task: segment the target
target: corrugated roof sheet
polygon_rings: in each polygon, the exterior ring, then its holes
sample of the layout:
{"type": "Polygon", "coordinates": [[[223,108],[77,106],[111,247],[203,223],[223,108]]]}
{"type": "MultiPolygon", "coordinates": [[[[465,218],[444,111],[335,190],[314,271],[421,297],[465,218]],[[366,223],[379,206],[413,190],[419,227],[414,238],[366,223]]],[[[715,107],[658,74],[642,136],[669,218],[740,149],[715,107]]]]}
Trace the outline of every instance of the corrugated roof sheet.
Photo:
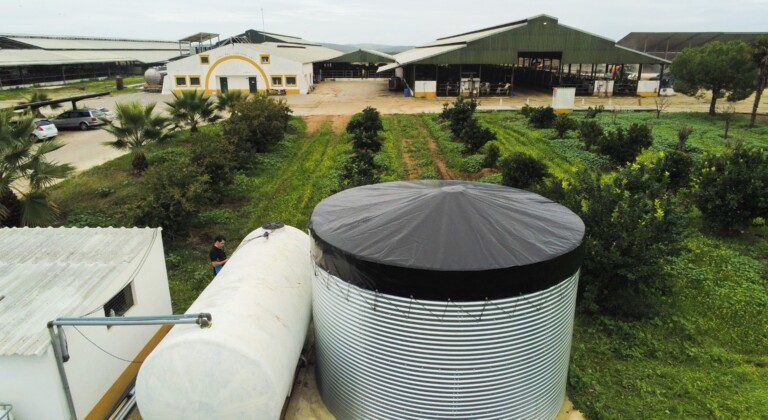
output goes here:
{"type": "Polygon", "coordinates": [[[758,36],[767,36],[768,32],[631,32],[617,42],[622,46],[653,55],[659,57],[671,59],[685,48],[690,47],[697,47],[713,41],[727,42],[734,41],[753,42],[758,36]]]}
{"type": "Polygon", "coordinates": [[[380,67],[376,72],[381,72],[393,69],[412,62],[418,61],[462,48],[466,47],[466,44],[460,44],[456,45],[434,46],[419,47],[397,54],[394,57],[397,63],[395,63],[380,67]]]}
{"type": "Polygon", "coordinates": [[[155,63],[164,62],[179,56],[179,50],[155,51],[129,50],[103,51],[50,50],[35,49],[0,49],[0,66],[51,65],[89,63],[139,61],[143,63],[155,63]]]}
{"type": "Polygon", "coordinates": [[[104,39],[93,38],[61,37],[17,36],[12,35],[3,37],[38,48],[53,50],[174,50],[178,51],[179,47],[178,42],[166,41],[140,40],[104,39]]]}
{"type": "Polygon", "coordinates": [[[431,43],[424,45],[424,47],[431,46],[437,46],[471,42],[476,40],[499,33],[518,28],[526,25],[527,21],[523,21],[519,22],[516,22],[487,29],[443,38],[441,38],[431,43]]]}
{"type": "Polygon", "coordinates": [[[354,51],[336,56],[327,61],[335,62],[356,63],[387,63],[396,61],[394,56],[379,51],[367,49],[359,49],[354,51]]]}
{"type": "Polygon", "coordinates": [[[50,341],[46,326],[48,321],[61,317],[81,316],[93,310],[97,310],[129,282],[133,274],[142,264],[155,241],[161,240],[160,229],[135,228],[4,228],[0,230],[0,296],[4,296],[0,301],[0,355],[38,355],[43,353],[50,341]]]}

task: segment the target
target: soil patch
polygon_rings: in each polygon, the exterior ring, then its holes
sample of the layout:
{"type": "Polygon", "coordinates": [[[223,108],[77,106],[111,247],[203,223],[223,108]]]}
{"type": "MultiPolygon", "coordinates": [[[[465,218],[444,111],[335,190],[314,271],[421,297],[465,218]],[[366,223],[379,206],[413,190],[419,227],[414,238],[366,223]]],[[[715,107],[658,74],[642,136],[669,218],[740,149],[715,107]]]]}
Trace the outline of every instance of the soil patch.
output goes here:
{"type": "Polygon", "coordinates": [[[417,167],[413,159],[406,150],[411,146],[413,140],[408,138],[403,138],[403,148],[402,155],[407,167],[407,172],[406,176],[408,180],[414,180],[418,178],[419,174],[417,167]]]}
{"type": "Polygon", "coordinates": [[[456,179],[455,175],[451,169],[447,167],[447,166],[440,157],[436,142],[427,132],[426,128],[420,125],[419,129],[420,133],[426,138],[428,149],[430,153],[432,159],[438,171],[440,178],[444,180],[456,179]]]}
{"type": "Polygon", "coordinates": [[[350,115],[334,115],[330,117],[333,131],[338,134],[341,134],[345,132],[347,124],[348,124],[352,116],[350,115]]]}
{"type": "Polygon", "coordinates": [[[316,132],[322,127],[323,123],[327,120],[328,116],[316,115],[311,115],[309,116],[305,116],[303,117],[307,126],[306,131],[307,133],[311,134],[316,132]]]}

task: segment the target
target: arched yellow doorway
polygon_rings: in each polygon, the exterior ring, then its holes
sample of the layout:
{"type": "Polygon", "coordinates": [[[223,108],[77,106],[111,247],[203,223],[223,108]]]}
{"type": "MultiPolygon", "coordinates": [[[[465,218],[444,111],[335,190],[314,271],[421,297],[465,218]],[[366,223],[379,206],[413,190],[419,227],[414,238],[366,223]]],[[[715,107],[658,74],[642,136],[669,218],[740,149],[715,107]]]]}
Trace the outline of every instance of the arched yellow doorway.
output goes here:
{"type": "Polygon", "coordinates": [[[266,74],[263,70],[258,64],[258,63],[248,57],[236,55],[231,55],[221,58],[212,64],[208,71],[206,75],[205,82],[205,94],[214,93],[214,90],[209,87],[210,80],[213,73],[217,66],[222,63],[231,60],[241,60],[246,62],[250,64],[257,69],[262,76],[265,82],[267,91],[270,87],[270,83],[269,79],[266,74]]]}

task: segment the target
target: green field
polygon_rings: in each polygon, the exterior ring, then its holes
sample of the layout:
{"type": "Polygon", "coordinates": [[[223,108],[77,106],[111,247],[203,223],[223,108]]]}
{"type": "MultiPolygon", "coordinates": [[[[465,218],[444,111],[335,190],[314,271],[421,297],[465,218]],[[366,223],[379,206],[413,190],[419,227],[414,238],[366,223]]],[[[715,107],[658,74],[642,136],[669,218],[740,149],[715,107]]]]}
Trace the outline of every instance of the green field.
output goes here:
{"type": "MultiPolygon", "coordinates": [[[[653,320],[628,322],[602,317],[577,316],[568,391],[576,406],[590,418],[700,418],[722,417],[768,418],[768,229],[762,226],[727,238],[713,234],[703,226],[695,227],[686,241],[688,250],[665,267],[675,284],[673,293],[665,298],[666,314],[653,320]]],[[[245,235],[265,222],[276,219],[303,229],[315,204],[336,190],[341,166],[350,148],[348,137],[334,132],[329,121],[310,134],[302,120],[294,118],[289,135],[276,150],[259,158],[256,170],[238,175],[221,205],[202,211],[188,240],[164,243],[175,312],[183,312],[212,278],[206,255],[214,234],[227,234],[232,249],[245,235]]],[[[434,114],[384,116],[385,142],[375,161],[384,167],[383,179],[438,178],[438,161],[448,167],[457,178],[499,181],[498,173],[471,173],[473,157],[462,156],[460,145],[452,141],[446,127],[434,114]]],[[[131,226],[130,208],[142,193],[141,179],[130,175],[129,158],[125,156],[87,171],[52,188],[63,213],[62,224],[76,226],[131,226]]],[[[606,159],[584,149],[572,133],[564,140],[554,140],[552,130],[531,130],[518,112],[479,114],[480,122],[496,132],[501,152],[524,151],[542,159],[556,176],[567,177],[580,167],[603,167],[606,159]]],[[[663,114],[659,120],[651,113],[603,113],[597,118],[608,127],[640,121],[653,125],[654,145],[643,155],[646,160],[675,145],[678,128],[686,124],[695,130],[689,142],[699,153],[724,151],[723,120],[700,114],[663,114]]],[[[730,137],[754,145],[768,146],[768,126],[747,130],[745,118],[738,116],[733,123],[730,137]]],[[[152,165],[187,152],[185,135],[164,145],[151,147],[147,153],[152,165]]],[[[204,130],[219,130],[215,125],[204,130]]]]}
{"type": "MultiPolygon", "coordinates": [[[[109,78],[103,80],[87,81],[71,83],[57,87],[51,87],[37,88],[33,87],[27,88],[13,88],[4,90],[0,90],[0,101],[11,101],[16,100],[23,101],[35,91],[43,92],[53,99],[82,94],[108,91],[114,94],[138,92],[140,89],[128,87],[120,91],[117,91],[114,78],[109,78]]],[[[144,76],[131,76],[124,78],[124,86],[141,83],[144,83],[144,76]]]]}

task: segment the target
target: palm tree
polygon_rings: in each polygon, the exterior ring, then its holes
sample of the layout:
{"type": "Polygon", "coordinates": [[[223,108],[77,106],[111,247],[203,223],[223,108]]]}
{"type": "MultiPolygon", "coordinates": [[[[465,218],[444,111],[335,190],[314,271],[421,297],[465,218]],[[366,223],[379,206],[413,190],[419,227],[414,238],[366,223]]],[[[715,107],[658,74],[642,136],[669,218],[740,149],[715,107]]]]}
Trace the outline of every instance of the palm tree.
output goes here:
{"type": "Polygon", "coordinates": [[[171,117],[174,122],[176,128],[181,128],[188,127],[191,132],[197,132],[199,123],[211,123],[221,119],[216,110],[216,105],[210,96],[206,96],[203,92],[199,92],[196,90],[184,90],[180,94],[174,93],[174,100],[167,103],[171,117]]]}
{"type": "MultiPolygon", "coordinates": [[[[25,98],[25,101],[20,103],[20,105],[39,102],[47,101],[51,99],[47,93],[39,91],[34,91],[32,94],[25,98]]],[[[39,106],[30,107],[31,111],[39,118],[45,118],[45,115],[39,110],[43,107],[39,106]]],[[[60,108],[62,106],[59,104],[52,104],[48,106],[53,110],[60,108]]]]}
{"type": "Polygon", "coordinates": [[[12,113],[8,111],[0,111],[0,225],[6,227],[28,225],[44,225],[53,222],[58,214],[57,206],[51,201],[45,188],[57,180],[65,178],[75,169],[70,164],[59,164],[48,159],[46,155],[62,147],[64,145],[55,141],[35,145],[29,134],[34,128],[34,115],[26,114],[21,120],[12,122],[12,113]]]}
{"type": "Polygon", "coordinates": [[[155,103],[144,105],[138,102],[118,103],[115,108],[116,116],[115,120],[109,123],[105,129],[114,136],[116,140],[105,143],[120,150],[130,150],[133,155],[132,162],[132,168],[136,174],[140,174],[149,166],[143,150],[146,145],[153,142],[161,142],[170,138],[171,134],[167,130],[170,124],[168,118],[154,112],[155,103]]]}
{"type": "Polygon", "coordinates": [[[754,127],[759,104],[763,92],[768,86],[768,36],[760,36],[751,44],[752,56],[754,63],[758,70],[757,89],[755,94],[755,98],[750,119],[749,128],[754,127]]]}
{"type": "Polygon", "coordinates": [[[228,90],[230,91],[217,93],[217,109],[220,111],[225,111],[231,114],[234,110],[235,106],[246,99],[246,97],[241,91],[237,90],[228,90]]]}

